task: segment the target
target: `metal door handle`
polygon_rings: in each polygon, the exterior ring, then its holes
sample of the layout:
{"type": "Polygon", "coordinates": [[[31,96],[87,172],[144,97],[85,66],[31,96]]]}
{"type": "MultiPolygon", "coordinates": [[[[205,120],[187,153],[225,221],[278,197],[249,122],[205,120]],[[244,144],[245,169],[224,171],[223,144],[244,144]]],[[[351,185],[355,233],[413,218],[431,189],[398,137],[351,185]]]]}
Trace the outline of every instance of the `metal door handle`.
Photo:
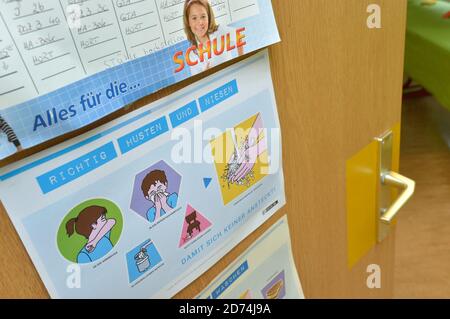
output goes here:
{"type": "Polygon", "coordinates": [[[415,188],[415,182],[412,180],[397,173],[391,171],[386,173],[382,174],[381,181],[383,185],[390,186],[403,190],[399,197],[396,200],[388,209],[384,209],[380,218],[381,222],[389,226],[399,211],[408,201],[412,196],[414,192],[415,188]]]}
{"type": "Polygon", "coordinates": [[[412,180],[392,171],[393,167],[392,161],[393,157],[393,132],[389,131],[377,139],[379,143],[379,185],[378,208],[378,242],[382,241],[386,238],[390,231],[390,226],[399,211],[413,195],[415,188],[415,182],[412,180]],[[402,190],[400,196],[392,204],[392,187],[402,190]]]}

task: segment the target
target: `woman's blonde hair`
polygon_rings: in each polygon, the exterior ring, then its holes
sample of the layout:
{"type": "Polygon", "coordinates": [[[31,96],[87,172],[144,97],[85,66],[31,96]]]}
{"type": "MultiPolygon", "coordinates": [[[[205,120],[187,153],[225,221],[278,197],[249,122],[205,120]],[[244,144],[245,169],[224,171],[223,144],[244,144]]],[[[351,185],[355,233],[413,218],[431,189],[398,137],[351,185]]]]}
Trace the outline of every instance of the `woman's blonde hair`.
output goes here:
{"type": "Polygon", "coordinates": [[[208,16],[208,34],[210,34],[217,31],[218,27],[215,20],[215,16],[211,6],[208,0],[187,0],[185,1],[183,18],[184,22],[184,28],[187,38],[192,45],[198,46],[197,40],[195,35],[192,31],[189,24],[189,13],[190,9],[193,4],[197,4],[202,6],[206,9],[208,16]]]}

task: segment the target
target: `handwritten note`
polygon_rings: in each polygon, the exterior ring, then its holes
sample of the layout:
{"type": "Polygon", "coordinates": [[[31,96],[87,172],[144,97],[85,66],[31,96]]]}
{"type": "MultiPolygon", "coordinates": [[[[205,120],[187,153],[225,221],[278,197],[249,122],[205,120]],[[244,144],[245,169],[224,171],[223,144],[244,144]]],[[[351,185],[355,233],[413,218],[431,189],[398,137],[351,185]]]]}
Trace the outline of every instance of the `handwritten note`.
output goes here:
{"type": "MultiPolygon", "coordinates": [[[[184,0],[14,0],[0,0],[1,9],[0,14],[0,110],[52,91],[106,69],[163,49],[185,40],[183,17],[184,0]]],[[[257,0],[210,0],[218,24],[227,24],[241,20],[259,13],[257,0]]]]}

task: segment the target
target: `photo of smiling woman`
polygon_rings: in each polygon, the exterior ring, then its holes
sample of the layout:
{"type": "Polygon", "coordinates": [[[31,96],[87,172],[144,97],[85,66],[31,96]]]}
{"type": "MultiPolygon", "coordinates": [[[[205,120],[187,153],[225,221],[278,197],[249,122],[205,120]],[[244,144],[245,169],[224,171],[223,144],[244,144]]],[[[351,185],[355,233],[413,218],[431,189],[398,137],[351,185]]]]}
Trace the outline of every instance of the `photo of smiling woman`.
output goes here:
{"type": "MultiPolygon", "coordinates": [[[[204,54],[203,62],[200,62],[199,59],[199,50],[191,51],[190,58],[193,61],[199,61],[196,65],[191,67],[191,71],[192,75],[198,74],[222,63],[230,60],[235,57],[232,51],[224,50],[225,43],[228,39],[232,42],[228,46],[232,46],[236,44],[236,31],[232,28],[217,24],[213,10],[208,0],[186,0],[184,7],[184,27],[187,38],[192,45],[198,48],[202,47],[205,48],[209,45],[213,47],[212,42],[216,39],[218,50],[223,51],[220,55],[213,54],[208,58],[208,54],[204,54]]],[[[236,48],[238,57],[244,54],[243,46],[236,48]]]]}

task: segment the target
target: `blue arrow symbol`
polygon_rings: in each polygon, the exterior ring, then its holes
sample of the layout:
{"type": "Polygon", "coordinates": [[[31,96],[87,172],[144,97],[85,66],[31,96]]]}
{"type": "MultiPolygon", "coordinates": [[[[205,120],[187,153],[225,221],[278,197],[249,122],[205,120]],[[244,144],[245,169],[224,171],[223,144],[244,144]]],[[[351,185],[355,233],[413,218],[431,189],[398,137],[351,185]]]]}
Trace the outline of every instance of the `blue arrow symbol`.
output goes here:
{"type": "Polygon", "coordinates": [[[205,188],[209,188],[208,187],[210,184],[212,180],[212,178],[203,178],[203,180],[205,188]]]}

